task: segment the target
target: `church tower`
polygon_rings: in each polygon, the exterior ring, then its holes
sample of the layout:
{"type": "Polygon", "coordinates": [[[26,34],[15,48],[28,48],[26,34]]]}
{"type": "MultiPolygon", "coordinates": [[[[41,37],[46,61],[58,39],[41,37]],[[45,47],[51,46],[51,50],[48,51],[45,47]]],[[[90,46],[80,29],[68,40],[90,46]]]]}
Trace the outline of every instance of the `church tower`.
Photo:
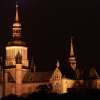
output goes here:
{"type": "Polygon", "coordinates": [[[6,52],[6,58],[4,70],[4,96],[10,94],[15,94],[20,95],[22,91],[21,88],[22,90],[22,83],[23,78],[27,72],[29,68],[28,53],[28,48],[25,42],[23,41],[22,40],[21,25],[19,18],[19,7],[17,3],[16,6],[16,13],[15,20],[13,24],[12,31],[12,38],[7,44],[5,48],[6,52]]]}
{"type": "Polygon", "coordinates": [[[70,66],[74,71],[76,68],[76,60],[74,52],[73,40],[71,36],[70,45],[70,54],[68,60],[70,66]]]}
{"type": "Polygon", "coordinates": [[[20,21],[19,16],[19,7],[17,3],[16,5],[16,13],[15,20],[13,24],[12,31],[12,37],[11,41],[8,42],[6,48],[5,47],[6,51],[6,65],[5,63],[6,67],[6,68],[13,67],[17,64],[16,63],[15,58],[19,51],[20,55],[21,53],[22,59],[22,65],[25,69],[26,68],[29,66],[28,57],[28,48],[25,42],[23,42],[21,38],[22,38],[21,35],[22,37],[21,28],[22,30],[20,21]]]}

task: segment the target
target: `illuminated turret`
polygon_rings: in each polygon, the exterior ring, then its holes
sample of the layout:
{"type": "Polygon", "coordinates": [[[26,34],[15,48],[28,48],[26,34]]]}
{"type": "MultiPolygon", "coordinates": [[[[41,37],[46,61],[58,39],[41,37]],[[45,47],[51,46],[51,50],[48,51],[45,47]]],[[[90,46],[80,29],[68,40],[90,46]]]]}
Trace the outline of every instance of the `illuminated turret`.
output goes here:
{"type": "Polygon", "coordinates": [[[76,68],[76,59],[74,54],[74,50],[72,38],[71,37],[70,48],[70,54],[69,59],[69,63],[72,69],[75,70],[76,68]]]}
{"type": "Polygon", "coordinates": [[[15,58],[18,52],[22,55],[22,66],[28,67],[28,49],[25,42],[22,41],[21,36],[21,31],[22,27],[21,29],[21,24],[19,20],[19,7],[17,3],[16,5],[16,13],[15,20],[13,24],[12,33],[12,37],[11,41],[8,42],[6,48],[6,66],[7,68],[10,68],[8,67],[7,66],[15,66],[16,62],[15,63],[15,58]]]}

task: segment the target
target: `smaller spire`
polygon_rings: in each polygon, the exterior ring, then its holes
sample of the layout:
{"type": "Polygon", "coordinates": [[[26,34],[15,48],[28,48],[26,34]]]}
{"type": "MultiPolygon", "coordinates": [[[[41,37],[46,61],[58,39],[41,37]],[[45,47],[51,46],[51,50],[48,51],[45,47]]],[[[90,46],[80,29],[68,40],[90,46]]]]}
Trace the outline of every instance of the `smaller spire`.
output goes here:
{"type": "Polygon", "coordinates": [[[35,63],[33,67],[34,67],[34,72],[36,72],[36,68],[35,63]]]}
{"type": "Polygon", "coordinates": [[[32,66],[30,66],[33,71],[36,72],[36,66],[32,57],[31,65],[32,66]]]}
{"type": "Polygon", "coordinates": [[[70,51],[70,56],[74,56],[74,50],[72,37],[71,36],[71,40],[70,51]]]}
{"type": "Polygon", "coordinates": [[[60,67],[60,63],[58,59],[57,61],[57,64],[56,65],[58,69],[60,67]]]}
{"type": "Polygon", "coordinates": [[[76,59],[74,53],[74,51],[73,40],[71,36],[70,46],[70,50],[69,59],[69,63],[72,69],[75,70],[76,68],[76,59]]]}
{"type": "Polygon", "coordinates": [[[0,58],[0,72],[3,68],[3,60],[1,55],[0,58]]]}

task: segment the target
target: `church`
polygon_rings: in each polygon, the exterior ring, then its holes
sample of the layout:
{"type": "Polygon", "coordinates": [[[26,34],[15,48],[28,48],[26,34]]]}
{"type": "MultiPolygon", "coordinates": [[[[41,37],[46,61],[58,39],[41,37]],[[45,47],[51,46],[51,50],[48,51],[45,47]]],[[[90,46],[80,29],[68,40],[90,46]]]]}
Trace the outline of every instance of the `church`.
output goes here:
{"type": "Polygon", "coordinates": [[[69,88],[83,88],[91,86],[91,88],[96,88],[100,89],[100,77],[95,68],[93,67],[87,71],[87,69],[85,70],[80,69],[77,67],[77,63],[74,51],[73,38],[70,39],[70,51],[68,59],[68,61],[70,68],[71,71],[68,73],[68,75],[63,75],[63,74],[60,69],[60,63],[58,59],[55,67],[54,65],[54,70],[50,71],[37,71],[35,65],[33,66],[30,67],[28,53],[28,47],[26,43],[22,40],[21,25],[19,18],[19,8],[20,8],[18,4],[16,4],[16,13],[15,20],[13,24],[12,31],[12,39],[6,44],[5,49],[6,53],[5,51],[6,58],[5,56],[5,65],[2,65],[2,68],[0,74],[0,91],[1,91],[0,95],[6,96],[7,95],[11,94],[22,95],[34,92],[37,92],[38,90],[37,88],[42,85],[47,85],[47,86],[51,85],[52,87],[52,93],[60,93],[58,94],[67,93],[69,88]],[[85,80],[83,77],[85,72],[86,77],[88,76],[89,78],[89,80],[85,80]],[[71,75],[70,73],[73,73],[74,78],[71,78],[69,75],[71,75]],[[32,71],[31,67],[34,69],[32,71]],[[88,74],[86,75],[86,71],[88,74]]]}

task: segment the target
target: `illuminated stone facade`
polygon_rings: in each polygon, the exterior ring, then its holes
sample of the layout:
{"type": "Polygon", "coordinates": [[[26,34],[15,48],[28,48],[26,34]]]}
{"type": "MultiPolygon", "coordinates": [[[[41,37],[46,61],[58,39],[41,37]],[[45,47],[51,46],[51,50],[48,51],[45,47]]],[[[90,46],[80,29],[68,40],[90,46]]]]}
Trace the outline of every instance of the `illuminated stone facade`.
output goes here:
{"type": "Polygon", "coordinates": [[[61,72],[58,68],[58,66],[54,71],[50,72],[30,72],[29,69],[22,69],[22,64],[16,64],[16,68],[6,69],[5,70],[4,77],[5,75],[4,79],[5,77],[5,85],[4,83],[5,90],[2,91],[4,91],[4,95],[14,94],[21,95],[28,94],[26,93],[36,92],[38,87],[41,85],[51,85],[53,87],[52,92],[57,93],[62,93],[62,76],[61,72]]]}
{"type": "Polygon", "coordinates": [[[64,77],[62,79],[62,93],[68,93],[68,89],[70,88],[74,88],[73,87],[75,83],[75,80],[64,77]]]}
{"type": "Polygon", "coordinates": [[[22,56],[22,64],[23,66],[27,66],[27,68],[29,64],[28,63],[28,48],[24,46],[7,46],[6,49],[6,66],[15,66],[16,65],[15,58],[18,52],[20,52],[20,53],[22,56]]]}

